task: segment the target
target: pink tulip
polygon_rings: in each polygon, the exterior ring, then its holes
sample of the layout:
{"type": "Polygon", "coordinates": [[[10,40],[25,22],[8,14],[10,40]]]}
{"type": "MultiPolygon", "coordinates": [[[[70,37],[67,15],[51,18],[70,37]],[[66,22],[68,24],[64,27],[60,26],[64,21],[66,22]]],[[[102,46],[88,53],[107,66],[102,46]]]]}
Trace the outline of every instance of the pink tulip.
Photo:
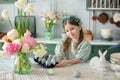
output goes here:
{"type": "Polygon", "coordinates": [[[23,37],[22,37],[20,41],[21,41],[21,44],[27,44],[31,47],[29,48],[33,48],[37,45],[37,41],[33,38],[29,36],[25,36],[23,37]]]}
{"type": "Polygon", "coordinates": [[[27,29],[25,33],[24,32],[24,36],[31,36],[31,34],[30,30],[27,29]]]}

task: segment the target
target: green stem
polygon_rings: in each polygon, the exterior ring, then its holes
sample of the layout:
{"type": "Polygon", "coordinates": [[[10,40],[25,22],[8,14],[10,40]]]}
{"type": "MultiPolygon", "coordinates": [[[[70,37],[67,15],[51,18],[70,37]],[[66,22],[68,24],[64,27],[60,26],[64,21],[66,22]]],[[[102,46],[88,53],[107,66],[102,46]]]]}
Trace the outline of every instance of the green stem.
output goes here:
{"type": "Polygon", "coordinates": [[[24,35],[23,31],[24,33],[23,29],[24,25],[23,27],[22,20],[22,9],[21,9],[19,10],[18,11],[18,25],[17,29],[19,34],[18,38],[20,38],[24,35]]]}
{"type": "Polygon", "coordinates": [[[21,50],[18,52],[16,59],[17,58],[16,60],[18,60],[16,67],[17,71],[16,69],[15,71],[20,74],[28,73],[29,72],[31,68],[31,64],[26,53],[22,53],[21,50]]]}
{"type": "Polygon", "coordinates": [[[9,17],[8,18],[10,24],[10,28],[13,29],[14,28],[11,21],[9,17]]]}

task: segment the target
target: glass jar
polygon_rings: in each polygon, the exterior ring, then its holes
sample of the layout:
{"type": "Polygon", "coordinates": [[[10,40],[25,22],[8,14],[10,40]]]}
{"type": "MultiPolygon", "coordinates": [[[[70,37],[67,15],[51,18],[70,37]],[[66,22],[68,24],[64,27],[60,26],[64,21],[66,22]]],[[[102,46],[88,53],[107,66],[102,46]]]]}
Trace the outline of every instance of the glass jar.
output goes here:
{"type": "Polygon", "coordinates": [[[18,54],[14,57],[13,62],[13,67],[12,65],[14,73],[21,74],[27,74],[31,72],[31,63],[27,55],[27,53],[24,53],[21,52],[17,53],[18,54]]]}

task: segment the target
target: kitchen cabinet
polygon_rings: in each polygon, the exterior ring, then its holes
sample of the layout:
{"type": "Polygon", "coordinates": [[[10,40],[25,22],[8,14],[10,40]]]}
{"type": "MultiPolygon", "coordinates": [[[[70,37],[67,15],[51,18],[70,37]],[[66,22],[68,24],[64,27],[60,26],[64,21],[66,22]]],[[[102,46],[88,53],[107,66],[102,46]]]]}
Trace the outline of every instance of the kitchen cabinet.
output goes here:
{"type": "MultiPolygon", "coordinates": [[[[103,53],[107,48],[108,52],[105,57],[106,57],[106,60],[109,61],[110,57],[111,54],[117,52],[119,52],[120,54],[120,47],[112,49],[108,49],[111,45],[115,45],[119,44],[120,41],[106,41],[98,40],[94,40],[90,42],[92,46],[91,55],[90,53],[89,61],[92,57],[97,56],[98,56],[98,50],[101,50],[103,53]]],[[[60,39],[47,40],[43,38],[35,38],[39,41],[37,42],[43,43],[44,43],[44,44],[47,48],[47,54],[53,54],[54,56],[55,52],[54,51],[57,43],[62,40],[60,39]]],[[[2,48],[3,42],[1,40],[0,45],[0,51],[2,48]]]]}
{"type": "Polygon", "coordinates": [[[120,42],[120,41],[114,41],[116,40],[112,41],[108,41],[98,40],[95,40],[91,41],[92,48],[91,53],[89,59],[90,59],[95,56],[100,56],[98,54],[98,50],[101,50],[103,53],[105,50],[109,50],[108,51],[105,57],[106,57],[106,60],[109,61],[110,57],[111,54],[114,53],[119,52],[120,54],[120,47],[111,49],[107,49],[112,45],[118,45],[120,42]]]}
{"type": "MultiPolygon", "coordinates": [[[[108,49],[111,45],[118,45],[119,43],[119,41],[106,41],[98,40],[94,40],[90,42],[92,46],[91,55],[90,53],[89,61],[92,57],[96,56],[100,56],[98,54],[98,50],[101,50],[103,53],[107,48],[108,51],[108,52],[105,57],[106,57],[106,60],[109,61],[110,57],[111,54],[117,52],[119,52],[120,54],[120,47],[112,49],[108,49]]],[[[60,39],[56,40],[58,41],[51,40],[51,43],[49,42],[45,44],[47,48],[48,54],[54,54],[55,47],[57,43],[58,43],[60,39]],[[53,42],[52,43],[52,41],[53,41],[53,42]]]]}
{"type": "Polygon", "coordinates": [[[57,38],[49,40],[49,39],[40,38],[36,38],[39,44],[40,43],[44,43],[45,47],[47,47],[47,54],[55,54],[54,49],[55,51],[56,44],[62,40],[58,38],[57,38]]]}
{"type": "Polygon", "coordinates": [[[56,44],[51,44],[48,43],[44,45],[47,47],[47,54],[53,54],[54,56],[55,52],[54,52],[56,44]]]}
{"type": "Polygon", "coordinates": [[[0,50],[2,50],[3,42],[0,42],[0,50]]]}
{"type": "MultiPolygon", "coordinates": [[[[110,49],[108,49],[111,45],[102,45],[96,44],[98,45],[92,45],[92,49],[90,54],[89,61],[92,57],[96,56],[100,56],[98,54],[98,50],[101,50],[103,52],[107,49],[108,51],[105,57],[108,62],[110,60],[110,56],[112,53],[119,52],[120,54],[120,48],[110,49]]],[[[46,44],[47,49],[47,53],[50,54],[56,54],[54,52],[56,44],[46,44]]]]}
{"type": "Polygon", "coordinates": [[[0,4],[3,3],[12,3],[18,0],[0,0],[0,4]]]}
{"type": "Polygon", "coordinates": [[[98,54],[98,50],[102,50],[100,51],[103,52],[106,50],[108,50],[108,51],[105,57],[108,62],[110,60],[110,56],[112,53],[119,52],[120,54],[120,47],[112,49],[107,49],[112,45],[92,45],[92,48],[91,53],[89,59],[90,59],[95,56],[100,56],[98,54]]]}

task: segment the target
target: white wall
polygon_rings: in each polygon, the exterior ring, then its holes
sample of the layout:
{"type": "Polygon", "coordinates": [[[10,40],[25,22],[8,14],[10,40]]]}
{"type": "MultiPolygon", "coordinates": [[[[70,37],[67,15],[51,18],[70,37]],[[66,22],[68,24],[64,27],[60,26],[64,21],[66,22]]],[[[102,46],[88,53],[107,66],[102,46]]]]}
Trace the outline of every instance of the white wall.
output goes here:
{"type": "MultiPolygon", "coordinates": [[[[101,24],[101,23],[97,21],[99,20],[93,21],[91,18],[93,14],[93,11],[87,11],[86,8],[86,0],[29,0],[29,2],[32,2],[34,7],[34,13],[32,15],[36,16],[36,22],[37,30],[36,28],[37,33],[37,37],[44,37],[45,28],[44,27],[43,23],[40,18],[40,12],[43,11],[53,10],[59,13],[63,13],[61,12],[65,11],[70,14],[74,14],[79,16],[82,19],[83,23],[83,30],[89,29],[93,32],[94,36],[94,38],[98,38],[97,39],[101,37],[100,33],[100,29],[104,27],[112,28],[113,30],[113,38],[116,39],[120,39],[120,28],[116,27],[113,23],[112,25],[109,21],[107,23],[103,24],[101,24]]],[[[12,20],[14,24],[14,17],[16,14],[16,10],[14,6],[14,3],[9,3],[11,4],[0,4],[0,13],[3,9],[7,8],[9,10],[9,14],[12,19],[12,20]]],[[[9,31],[8,24],[8,22],[5,18],[3,22],[0,22],[0,32],[5,32],[9,31]]],[[[62,28],[60,24],[58,24],[54,26],[53,31],[56,34],[55,37],[61,37],[62,28]]],[[[108,15],[110,18],[112,14],[112,11],[105,11],[108,15]]],[[[95,13],[97,16],[102,12],[104,11],[97,11],[95,13]]]]}

